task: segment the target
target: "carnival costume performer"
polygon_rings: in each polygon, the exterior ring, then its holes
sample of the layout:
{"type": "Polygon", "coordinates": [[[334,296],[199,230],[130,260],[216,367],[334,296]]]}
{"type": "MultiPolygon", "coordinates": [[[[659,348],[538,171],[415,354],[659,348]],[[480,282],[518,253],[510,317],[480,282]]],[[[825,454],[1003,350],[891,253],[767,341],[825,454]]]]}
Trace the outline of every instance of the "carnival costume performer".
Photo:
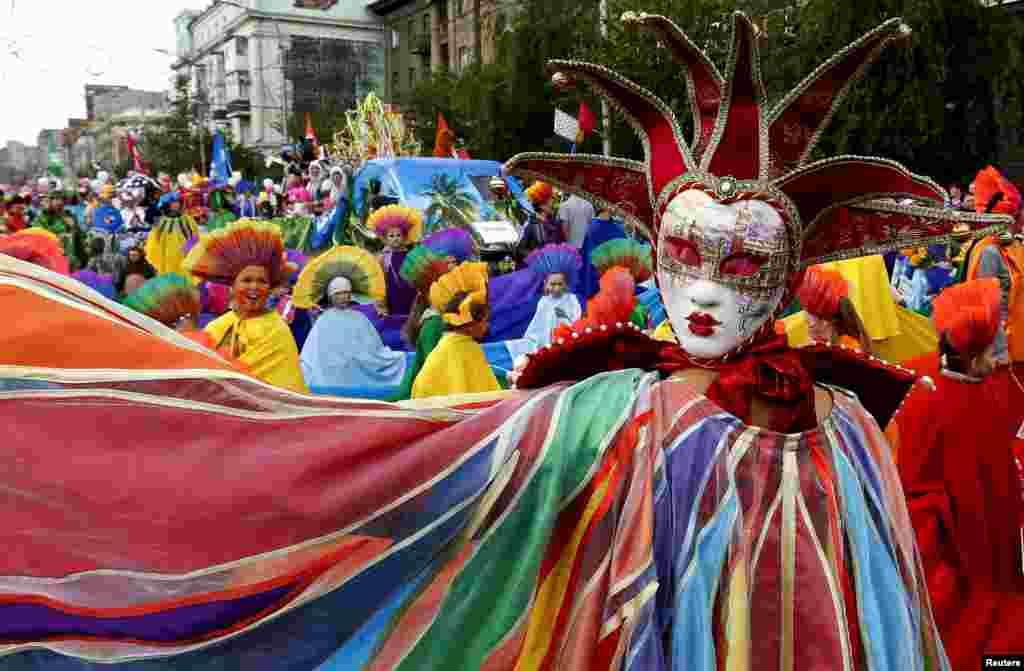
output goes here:
{"type": "Polygon", "coordinates": [[[33,227],[42,228],[56,235],[61,242],[64,254],[72,268],[81,267],[85,262],[83,258],[86,254],[84,238],[73,217],[64,210],[64,193],[53,191],[47,196],[44,202],[44,209],[32,222],[33,227]]]}
{"type": "Polygon", "coordinates": [[[430,354],[436,347],[445,331],[445,324],[440,312],[430,304],[430,289],[437,280],[455,267],[449,260],[451,257],[437,253],[424,242],[416,247],[407,255],[400,271],[403,278],[417,289],[417,295],[407,319],[402,328],[402,336],[404,341],[415,349],[415,357],[408,365],[397,394],[392,400],[405,400],[411,398],[413,382],[430,354]]]}
{"type": "Polygon", "coordinates": [[[377,395],[381,389],[388,396],[399,386],[406,369],[406,353],[389,349],[365,314],[351,308],[354,301],[373,302],[382,299],[385,291],[384,273],[375,257],[364,249],[350,246],[338,246],[308,263],[300,275],[293,296],[293,302],[297,308],[309,309],[318,306],[324,310],[316,320],[302,348],[300,360],[306,385],[314,392],[338,395],[377,395]]]}
{"type": "Polygon", "coordinates": [[[526,190],[526,194],[534,210],[528,219],[519,246],[520,254],[525,255],[548,244],[556,244],[565,242],[565,236],[561,225],[556,216],[554,208],[555,192],[551,185],[542,181],[537,181],[526,190]]]}
{"type": "Polygon", "coordinates": [[[422,216],[418,210],[397,205],[389,205],[376,210],[367,221],[367,226],[384,242],[384,249],[380,256],[380,262],[384,270],[387,281],[387,297],[378,310],[387,315],[406,315],[410,312],[417,290],[402,278],[400,272],[408,251],[408,246],[416,243],[422,236],[422,216]]]}
{"type": "Polygon", "coordinates": [[[1001,294],[997,279],[989,278],[952,286],[935,299],[933,316],[941,341],[940,351],[910,363],[919,373],[934,379],[936,390],[919,389],[911,393],[885,432],[893,446],[923,562],[936,620],[953,669],[982,668],[982,655],[1019,652],[1024,630],[1020,614],[1024,608],[1024,549],[1021,542],[1022,488],[1013,453],[1020,426],[1020,408],[1024,401],[1024,389],[1018,385],[1021,365],[994,367],[995,340],[999,330],[1001,294]]]}
{"type": "MultiPolygon", "coordinates": [[[[591,258],[591,262],[595,268],[600,279],[612,268],[619,267],[627,271],[632,278],[634,285],[639,285],[652,277],[653,271],[653,253],[650,245],[630,238],[610,240],[594,249],[591,258]]],[[[647,329],[649,318],[645,306],[637,302],[628,319],[641,329],[647,329]]]]}
{"type": "Polygon", "coordinates": [[[440,314],[448,329],[424,363],[413,384],[412,399],[439,396],[458,395],[498,391],[501,387],[490,366],[479,343],[486,334],[489,316],[487,263],[467,262],[450,271],[434,282],[430,289],[430,305],[440,314]]]}
{"type": "Polygon", "coordinates": [[[159,221],[147,237],[145,245],[146,256],[159,274],[168,273],[180,273],[185,256],[185,245],[199,231],[195,222],[188,214],[181,212],[181,196],[176,192],[169,192],[161,197],[159,203],[161,214],[159,221]]]}
{"type": "Polygon", "coordinates": [[[810,339],[816,342],[826,342],[863,351],[870,354],[872,351],[870,339],[856,310],[849,298],[849,285],[841,274],[834,270],[816,266],[808,269],[799,288],[798,298],[806,314],[810,339]]]}
{"type": "Polygon", "coordinates": [[[229,187],[225,184],[215,184],[210,187],[209,196],[209,209],[207,217],[206,227],[209,231],[213,231],[222,229],[232,222],[239,219],[231,210],[227,200],[227,193],[229,187]]]}
{"type": "Polygon", "coordinates": [[[9,233],[16,233],[28,227],[28,221],[25,213],[26,201],[21,195],[16,195],[7,203],[6,218],[6,225],[9,233]]]}
{"type": "Polygon", "coordinates": [[[103,185],[98,193],[98,204],[92,213],[92,227],[107,234],[114,234],[118,233],[124,224],[120,211],[112,205],[112,201],[114,194],[114,188],[110,185],[103,185]]]}
{"type": "MultiPolygon", "coordinates": [[[[685,142],[667,105],[603,67],[561,61],[556,82],[589,81],[635,124],[647,153],[642,163],[599,156],[520,155],[506,165],[512,173],[545,180],[619,211],[658,245],[657,278],[680,345],[653,342],[618,313],[558,333],[551,347],[530,356],[519,391],[393,404],[297,396],[184,360],[177,345],[131,367],[79,358],[88,375],[50,359],[74,334],[42,331],[0,330],[3,375],[58,387],[3,394],[4,427],[21,438],[0,452],[0,483],[18,504],[0,507],[1,563],[0,629],[6,666],[63,671],[101,662],[111,671],[147,665],[171,668],[473,670],[509,667],[576,671],[751,670],[770,661],[783,669],[946,670],[895,465],[876,422],[887,423],[916,377],[860,354],[819,344],[793,351],[774,335],[773,318],[796,290],[802,268],[837,258],[924,244],[944,238],[959,219],[984,235],[1009,224],[1009,218],[947,211],[942,189],[888,161],[862,157],[806,162],[851,80],[905,29],[890,21],[834,57],[769,113],[763,101],[756,29],[739,15],[725,78],[667,18],[627,14],[626,25],[651,29],[693,82],[696,141],[685,142]],[[930,205],[887,206],[859,200],[880,193],[910,194],[930,205]],[[836,229],[835,212],[849,206],[855,225],[836,229]]],[[[78,294],[50,297],[42,279],[0,262],[23,286],[3,285],[0,312],[28,307],[140,343],[134,328],[89,314],[78,294]]],[[[480,321],[486,301],[474,290],[456,313],[480,321]]]]}
{"type": "Polygon", "coordinates": [[[1022,200],[1020,192],[993,167],[990,166],[979,172],[973,184],[975,188],[975,207],[978,212],[990,212],[1006,214],[1017,218],[1013,229],[1000,235],[987,236],[977,241],[968,253],[966,281],[993,276],[999,280],[1002,293],[1001,311],[1002,327],[996,337],[996,357],[999,362],[1024,361],[1024,245],[1012,234],[1019,232],[1022,200]]]}
{"type": "Polygon", "coordinates": [[[285,260],[285,252],[279,229],[275,225],[248,220],[241,220],[201,238],[188,254],[183,263],[184,270],[201,280],[232,286],[232,309],[206,326],[205,330],[213,339],[218,349],[226,347],[247,366],[253,375],[270,384],[302,393],[307,391],[299,364],[299,354],[290,330],[278,313],[266,307],[272,290],[286,282],[290,271],[285,260]]]}
{"type": "Polygon", "coordinates": [[[543,295],[521,341],[508,342],[508,348],[513,359],[550,344],[553,330],[562,323],[570,325],[582,317],[582,310],[577,297],[572,291],[575,287],[582,261],[577,250],[570,243],[546,245],[530,254],[526,261],[529,268],[543,279],[543,295]]]}
{"type": "Polygon", "coordinates": [[[62,245],[56,235],[44,229],[33,227],[0,237],[0,253],[25,261],[63,275],[70,275],[69,263],[63,252],[62,245]]]}

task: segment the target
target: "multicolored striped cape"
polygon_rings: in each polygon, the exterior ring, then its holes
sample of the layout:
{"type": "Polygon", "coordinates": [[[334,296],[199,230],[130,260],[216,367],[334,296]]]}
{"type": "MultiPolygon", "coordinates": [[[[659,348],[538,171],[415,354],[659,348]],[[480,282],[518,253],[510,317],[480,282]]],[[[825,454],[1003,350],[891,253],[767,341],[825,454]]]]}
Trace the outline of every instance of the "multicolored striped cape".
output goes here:
{"type": "Polygon", "coordinates": [[[788,437],[744,427],[685,385],[634,370],[600,375],[572,386],[402,404],[312,398],[267,387],[150,319],[130,313],[76,282],[0,256],[0,309],[4,315],[31,315],[0,331],[0,415],[7,437],[0,459],[0,665],[5,669],[535,670],[544,669],[947,669],[935,634],[901,491],[877,427],[855,401],[836,391],[834,412],[817,432],[788,437]]]}

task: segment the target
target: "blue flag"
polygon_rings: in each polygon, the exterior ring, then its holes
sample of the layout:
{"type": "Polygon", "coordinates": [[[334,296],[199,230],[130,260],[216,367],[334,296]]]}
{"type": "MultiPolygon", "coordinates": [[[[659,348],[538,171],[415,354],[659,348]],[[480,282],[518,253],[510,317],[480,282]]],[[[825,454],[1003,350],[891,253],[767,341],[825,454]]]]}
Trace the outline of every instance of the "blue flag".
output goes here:
{"type": "Polygon", "coordinates": [[[213,143],[212,156],[209,176],[211,184],[216,185],[220,185],[227,184],[232,174],[232,170],[229,153],[225,139],[221,131],[217,130],[215,134],[213,143]]]}

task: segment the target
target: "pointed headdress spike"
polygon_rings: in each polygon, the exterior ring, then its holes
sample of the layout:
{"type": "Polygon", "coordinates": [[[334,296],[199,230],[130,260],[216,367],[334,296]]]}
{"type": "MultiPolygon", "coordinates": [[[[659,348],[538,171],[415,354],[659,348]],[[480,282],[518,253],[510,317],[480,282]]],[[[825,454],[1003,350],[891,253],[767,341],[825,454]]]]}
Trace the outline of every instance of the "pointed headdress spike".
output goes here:
{"type": "Polygon", "coordinates": [[[912,31],[900,18],[894,18],[885,22],[840,51],[813,71],[770,111],[767,119],[772,163],[775,176],[801,166],[809,157],[820,136],[854,84],[859,80],[890,44],[908,38],[912,31]]]}
{"type": "Polygon", "coordinates": [[[666,45],[677,62],[685,67],[689,103],[694,122],[694,134],[690,146],[694,160],[699,162],[711,139],[720,108],[724,79],[716,67],[702,50],[696,46],[677,24],[665,16],[628,12],[622,15],[622,23],[650,32],[666,45]]]}
{"type": "Polygon", "coordinates": [[[732,48],[727,70],[729,74],[714,131],[707,151],[702,155],[701,169],[717,176],[731,176],[741,180],[764,179],[767,175],[768,151],[764,120],[765,90],[761,79],[756,29],[744,14],[737,11],[734,15],[734,30],[732,48]]]}
{"type": "Polygon", "coordinates": [[[680,125],[671,108],[657,96],[624,77],[605,67],[585,62],[553,60],[548,63],[548,70],[562,81],[568,80],[585,82],[599,95],[607,100],[624,117],[643,142],[649,179],[650,197],[652,204],[663,188],[676,177],[697,167],[683,139],[680,125]]]}

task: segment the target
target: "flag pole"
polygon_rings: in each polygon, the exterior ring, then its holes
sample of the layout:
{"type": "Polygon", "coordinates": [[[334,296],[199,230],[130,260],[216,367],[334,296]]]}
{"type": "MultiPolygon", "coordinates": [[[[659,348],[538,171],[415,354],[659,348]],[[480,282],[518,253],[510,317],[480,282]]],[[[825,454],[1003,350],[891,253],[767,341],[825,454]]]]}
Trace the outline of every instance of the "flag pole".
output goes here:
{"type": "MultiPolygon", "coordinates": [[[[602,142],[603,156],[611,156],[611,138],[610,107],[606,99],[602,98],[601,103],[602,125],[603,131],[602,142]]],[[[602,39],[608,40],[608,30],[607,26],[608,16],[608,0],[600,0],[599,5],[600,26],[602,39]]]]}

